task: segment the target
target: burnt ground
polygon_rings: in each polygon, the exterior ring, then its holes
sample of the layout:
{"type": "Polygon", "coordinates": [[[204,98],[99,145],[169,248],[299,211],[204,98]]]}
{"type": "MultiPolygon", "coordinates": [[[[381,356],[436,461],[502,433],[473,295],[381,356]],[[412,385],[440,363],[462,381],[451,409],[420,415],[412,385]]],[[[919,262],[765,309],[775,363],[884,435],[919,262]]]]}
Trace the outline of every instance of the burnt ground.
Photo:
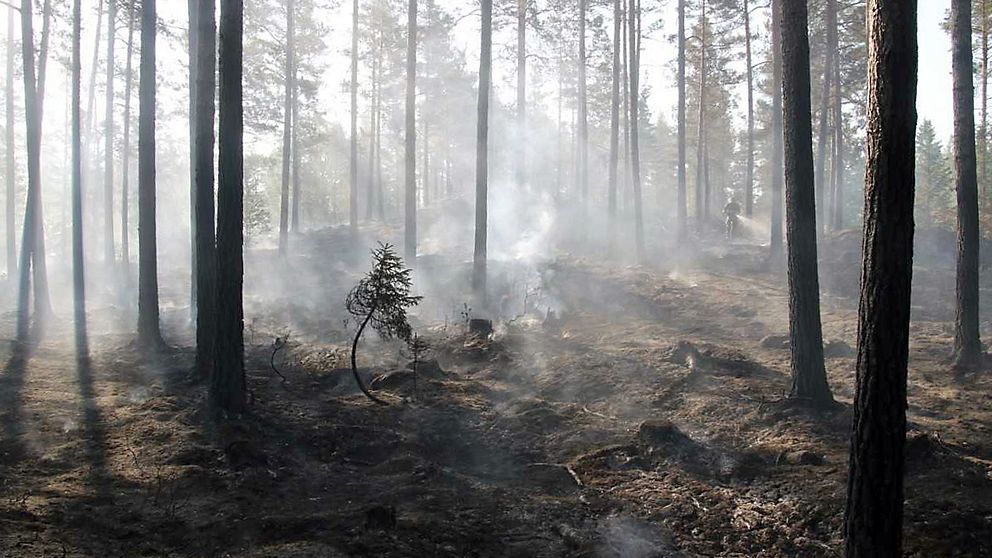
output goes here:
{"type": "MultiPolygon", "coordinates": [[[[391,404],[377,407],[359,394],[345,365],[351,324],[336,312],[308,308],[298,293],[337,307],[355,275],[336,262],[302,258],[291,265],[320,274],[282,273],[279,279],[250,279],[246,313],[251,413],[218,423],[205,410],[204,388],[187,377],[192,357],[181,305],[163,305],[169,340],[180,347],[160,356],[142,355],[129,341],[130,313],[107,304],[92,311],[105,323],[120,325],[94,334],[91,361],[76,366],[69,325],[53,325],[45,341],[24,359],[12,355],[9,342],[1,347],[5,366],[0,383],[0,556],[840,556],[856,331],[856,298],[849,267],[851,244],[824,254],[825,268],[848,272],[837,279],[826,272],[823,315],[829,380],[840,405],[832,412],[812,412],[783,399],[789,389],[787,335],[787,299],[782,275],[764,270],[758,246],[712,247],[698,263],[667,267],[612,266],[564,257],[520,272],[495,266],[495,290],[503,289],[495,335],[486,341],[467,335],[464,319],[478,314],[453,295],[419,313],[417,328],[433,346],[414,379],[399,348],[368,337],[361,346],[363,372],[391,404]],[[274,359],[285,383],[269,368],[274,336],[290,339],[274,359]]],[[[992,374],[954,375],[947,364],[951,342],[948,266],[920,267],[912,328],[905,550],[910,557],[992,555],[992,374]]],[[[447,269],[455,282],[465,265],[424,258],[425,278],[447,269]]],[[[250,256],[249,275],[271,264],[273,256],[260,251],[250,256]]],[[[451,286],[439,281],[424,293],[437,298],[451,286]]],[[[1,329],[9,340],[14,316],[6,314],[1,329]]]]}

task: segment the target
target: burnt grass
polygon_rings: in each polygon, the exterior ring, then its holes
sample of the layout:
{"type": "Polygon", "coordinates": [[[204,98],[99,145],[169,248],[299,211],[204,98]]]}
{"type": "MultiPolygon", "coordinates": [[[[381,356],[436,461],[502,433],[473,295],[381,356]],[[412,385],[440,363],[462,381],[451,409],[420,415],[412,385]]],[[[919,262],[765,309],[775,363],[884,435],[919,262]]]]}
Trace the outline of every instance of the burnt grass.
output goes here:
{"type": "MultiPolygon", "coordinates": [[[[90,362],[76,365],[68,324],[55,324],[42,344],[26,355],[14,355],[8,342],[0,347],[5,365],[0,382],[0,556],[841,556],[856,326],[856,280],[828,277],[823,306],[829,380],[840,405],[830,412],[813,412],[788,401],[788,350],[777,336],[788,334],[785,277],[760,265],[760,249],[744,245],[715,249],[697,262],[664,268],[610,265],[570,257],[540,264],[514,280],[512,263],[493,272],[506,286],[492,339],[469,336],[455,295],[416,316],[416,327],[432,346],[413,381],[408,356],[393,344],[362,340],[362,373],[391,404],[383,408],[361,397],[347,368],[348,335],[353,326],[339,314],[344,292],[357,276],[344,263],[302,258],[294,266],[321,273],[288,273],[280,279],[249,279],[275,256],[260,250],[250,255],[245,332],[251,413],[218,421],[205,407],[205,387],[188,376],[193,354],[181,309],[163,314],[173,351],[153,356],[136,351],[124,326],[95,332],[90,362]],[[273,359],[286,382],[270,369],[274,337],[289,340],[273,359]]],[[[952,269],[938,263],[919,272],[917,296],[912,329],[904,548],[908,556],[989,556],[992,552],[992,379],[988,372],[956,375],[948,367],[952,329],[944,290],[952,269]]],[[[855,243],[841,238],[823,257],[840,269],[855,243]]],[[[424,266],[459,270],[465,264],[424,258],[424,266]]],[[[127,326],[130,314],[108,306],[101,311],[127,326]]],[[[422,294],[437,298],[451,286],[438,283],[422,294]]],[[[1,329],[9,339],[14,316],[6,314],[1,329]]],[[[316,235],[313,244],[332,242],[316,235]]]]}

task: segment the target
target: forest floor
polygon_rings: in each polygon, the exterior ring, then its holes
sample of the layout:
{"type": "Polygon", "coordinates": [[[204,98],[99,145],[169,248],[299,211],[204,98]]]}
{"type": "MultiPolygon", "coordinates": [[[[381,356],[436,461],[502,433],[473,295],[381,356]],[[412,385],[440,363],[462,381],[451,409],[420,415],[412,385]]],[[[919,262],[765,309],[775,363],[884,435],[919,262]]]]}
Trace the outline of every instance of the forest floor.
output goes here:
{"type": "MultiPolygon", "coordinates": [[[[192,356],[181,307],[165,306],[163,317],[172,342],[187,345],[151,358],[132,346],[124,312],[108,306],[94,311],[104,322],[125,324],[94,335],[89,363],[75,366],[69,325],[53,325],[44,343],[21,359],[4,343],[0,399],[0,556],[509,556],[840,556],[854,375],[857,292],[851,290],[850,247],[825,254],[825,268],[845,268],[846,276],[826,280],[823,313],[829,380],[840,406],[832,412],[812,412],[788,402],[787,296],[782,275],[763,270],[759,246],[712,246],[699,261],[670,268],[624,267],[565,257],[539,264],[515,278],[512,266],[494,266],[494,292],[505,286],[492,339],[469,337],[463,320],[475,314],[453,296],[418,315],[417,328],[433,347],[414,379],[397,347],[368,337],[361,346],[363,373],[391,405],[377,406],[360,395],[345,364],[351,325],[341,316],[308,308],[294,293],[339,306],[355,275],[319,259],[295,261],[298,273],[249,280],[246,313],[251,413],[217,423],[205,411],[204,388],[188,379],[192,356]],[[285,383],[269,367],[274,336],[289,340],[274,358],[285,383]]],[[[905,552],[918,557],[992,555],[992,373],[952,374],[947,363],[952,340],[945,268],[919,269],[912,327],[905,516],[905,552]]],[[[425,277],[447,265],[465,272],[464,264],[423,259],[425,277]]],[[[249,256],[249,275],[272,264],[271,253],[249,256]]],[[[0,329],[9,339],[14,316],[6,314],[0,329]]],[[[450,287],[440,282],[425,291],[428,299],[450,287]]]]}

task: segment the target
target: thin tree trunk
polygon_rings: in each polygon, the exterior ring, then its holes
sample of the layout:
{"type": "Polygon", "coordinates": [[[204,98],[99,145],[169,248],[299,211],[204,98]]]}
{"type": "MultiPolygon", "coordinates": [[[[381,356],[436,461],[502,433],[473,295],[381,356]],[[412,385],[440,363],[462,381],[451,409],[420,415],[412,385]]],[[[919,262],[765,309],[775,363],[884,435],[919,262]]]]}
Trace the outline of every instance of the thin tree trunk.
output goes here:
{"type": "Polygon", "coordinates": [[[981,360],[982,348],[979,336],[979,229],[975,143],[971,0],[952,0],[951,6],[954,100],[954,159],[957,199],[957,221],[958,235],[954,358],[956,367],[975,368],[981,360]]]}
{"type": "Polygon", "coordinates": [[[215,326],[217,310],[215,298],[217,290],[217,259],[214,229],[214,155],[215,135],[214,128],[217,56],[216,45],[215,0],[200,0],[196,17],[196,76],[195,121],[194,186],[195,190],[194,205],[196,257],[197,261],[196,342],[195,369],[200,378],[206,378],[214,360],[213,349],[216,335],[215,326]]]}
{"type": "Polygon", "coordinates": [[[629,67],[630,79],[630,137],[634,209],[636,258],[638,262],[642,262],[645,256],[644,249],[644,234],[642,204],[641,179],[639,147],[639,102],[640,98],[639,75],[640,41],[640,7],[639,0],[630,0],[630,8],[628,12],[630,59],[629,67]]]}
{"type": "Polygon", "coordinates": [[[812,139],[812,123],[810,93],[810,65],[807,6],[806,2],[785,2],[779,22],[782,34],[784,131],[785,145],[785,171],[790,329],[791,369],[793,382],[791,396],[815,407],[823,408],[832,406],[834,401],[826,378],[824,362],[817,262],[817,238],[812,139]]]}
{"type": "Polygon", "coordinates": [[[771,168],[772,177],[771,182],[771,212],[770,261],[775,266],[781,259],[783,248],[782,228],[783,194],[782,190],[783,182],[783,162],[782,81],[781,30],[779,25],[782,0],[771,0],[772,4],[772,99],[772,145],[771,168]]]}
{"type": "Polygon", "coordinates": [[[588,0],[579,0],[578,79],[578,184],[581,203],[583,208],[583,212],[587,211],[589,201],[588,156],[588,115],[586,67],[587,63],[586,44],[586,21],[588,6],[588,0]]]}
{"type": "Polygon", "coordinates": [[[219,131],[217,241],[217,314],[214,371],[210,386],[210,399],[215,408],[229,414],[241,413],[247,405],[244,362],[243,315],[243,120],[242,88],[243,66],[243,0],[221,0],[219,55],[219,131]]]}
{"type": "Polygon", "coordinates": [[[352,11],[351,81],[350,94],[351,99],[350,124],[350,147],[349,170],[350,191],[349,202],[349,223],[352,234],[357,234],[358,222],[358,113],[357,105],[358,89],[358,30],[359,5],[358,0],[353,0],[352,11]]]}
{"type": "Polygon", "coordinates": [[[988,17],[987,9],[989,0],[979,0],[981,4],[981,75],[981,124],[978,142],[979,158],[980,210],[982,203],[988,203],[987,161],[988,155],[988,90],[989,40],[988,17]]]}
{"type": "Polygon", "coordinates": [[[526,122],[526,20],[527,0],[517,0],[517,87],[516,91],[517,117],[517,130],[518,136],[515,143],[515,153],[516,157],[515,166],[517,187],[523,187],[527,180],[526,157],[526,149],[528,138],[526,122]]]}
{"type": "Polygon", "coordinates": [[[700,23],[701,32],[700,43],[700,60],[698,102],[696,157],[696,175],[695,196],[697,233],[701,236],[706,232],[707,224],[705,218],[705,187],[704,182],[705,164],[703,152],[703,145],[705,141],[705,122],[706,84],[706,50],[707,46],[706,27],[706,0],[702,0],[701,4],[700,23]]]}
{"type": "Polygon", "coordinates": [[[88,354],[86,327],[85,290],[83,242],[81,130],[81,0],[74,0],[72,16],[71,125],[71,167],[72,241],[74,323],[76,349],[78,358],[85,358],[88,354]]]}
{"type": "Polygon", "coordinates": [[[375,196],[375,161],[376,121],[376,114],[378,109],[376,95],[377,97],[377,82],[378,78],[377,57],[372,55],[372,73],[370,98],[369,121],[369,152],[368,163],[366,220],[371,221],[373,217],[375,196]]]}
{"type": "Polygon", "coordinates": [[[492,37],[492,0],[481,0],[481,37],[477,126],[475,228],[472,287],[477,299],[484,303],[486,298],[487,266],[488,169],[488,140],[489,100],[491,84],[492,37]]]}
{"type": "Polygon", "coordinates": [[[608,212],[608,254],[611,258],[615,256],[617,238],[617,194],[619,146],[619,112],[620,108],[619,93],[621,49],[621,31],[622,25],[620,5],[621,0],[614,0],[614,19],[613,42],[612,73],[609,169],[608,212]]]}
{"type": "Polygon", "coordinates": [[[818,233],[824,229],[828,218],[826,211],[826,193],[831,183],[826,180],[825,165],[826,155],[829,142],[829,124],[830,102],[832,86],[834,51],[831,47],[832,43],[829,37],[836,34],[836,25],[835,14],[828,8],[826,22],[828,39],[824,54],[824,69],[819,111],[819,126],[817,146],[815,171],[817,211],[818,233]]]}
{"type": "Polygon", "coordinates": [[[754,188],[754,129],[755,125],[754,118],[754,97],[752,51],[751,43],[752,39],[750,27],[750,13],[749,0],[744,0],[743,4],[745,32],[747,99],[748,108],[747,121],[747,160],[745,172],[745,204],[744,209],[746,217],[753,217],[754,188]]]}
{"type": "Polygon", "coordinates": [[[15,11],[13,7],[8,7],[8,15],[5,95],[5,105],[6,119],[5,136],[6,196],[5,217],[7,272],[8,281],[12,283],[17,273],[16,232],[16,178],[14,100],[14,70],[15,48],[14,36],[15,28],[15,11]]]}
{"type": "Polygon", "coordinates": [[[197,145],[196,129],[197,93],[198,33],[197,35],[199,13],[198,6],[198,0],[188,0],[187,6],[188,20],[187,40],[188,44],[188,80],[189,96],[188,100],[189,186],[190,274],[190,315],[191,323],[195,326],[197,319],[197,311],[199,264],[197,249],[196,188],[196,176],[195,176],[197,145]]]}
{"type": "Polygon", "coordinates": [[[106,103],[105,112],[105,146],[104,189],[104,252],[105,264],[108,269],[112,269],[115,263],[114,212],[114,97],[115,63],[115,28],[117,9],[117,1],[110,1],[108,5],[107,65],[106,103]]]}
{"type": "Polygon", "coordinates": [[[840,60],[839,43],[837,38],[839,22],[837,14],[837,0],[828,0],[828,13],[832,12],[831,19],[836,23],[832,28],[828,28],[828,37],[832,42],[832,46],[827,50],[834,52],[834,100],[834,127],[835,137],[834,142],[835,162],[831,176],[834,183],[833,227],[836,231],[844,228],[844,134],[842,100],[842,87],[840,69],[840,60]]]}
{"type": "Polygon", "coordinates": [[[301,205],[302,201],[301,182],[301,155],[299,147],[300,140],[299,111],[299,92],[296,62],[294,61],[293,87],[294,91],[292,101],[292,141],[291,149],[292,167],[291,174],[292,192],[290,230],[294,233],[301,232],[302,222],[301,205]]]}
{"type": "Polygon", "coordinates": [[[130,204],[129,200],[130,188],[131,136],[131,104],[133,83],[133,72],[132,64],[134,41],[135,1],[131,0],[128,5],[128,36],[125,75],[125,102],[122,158],[121,215],[121,245],[122,267],[126,286],[131,286],[130,253],[130,229],[129,216],[130,204]]]}
{"type": "Polygon", "coordinates": [[[678,237],[680,245],[686,241],[688,237],[687,199],[686,136],[686,68],[685,0],[678,0],[678,74],[677,78],[678,96],[677,121],[677,148],[678,152],[677,171],[677,197],[676,202],[678,237]]]}
{"type": "Polygon", "coordinates": [[[294,25],[295,21],[295,0],[287,0],[286,7],[287,43],[286,47],[285,74],[284,87],[285,85],[282,155],[282,165],[279,232],[279,253],[285,255],[288,247],[289,215],[291,170],[292,128],[294,124],[292,120],[292,102],[295,92],[293,81],[294,77],[295,33],[294,25]]]}
{"type": "Polygon", "coordinates": [[[409,0],[408,6],[405,114],[405,220],[404,251],[407,262],[411,265],[415,264],[417,252],[417,234],[416,155],[416,75],[417,53],[417,0],[409,0]]]}
{"type": "Polygon", "coordinates": [[[894,557],[902,556],[903,474],[906,421],[906,393],[913,256],[917,63],[916,0],[868,0],[868,108],[863,265],[859,311],[857,373],[845,524],[847,558],[894,557]]]}
{"type": "Polygon", "coordinates": [[[140,342],[146,347],[157,348],[164,345],[160,330],[158,296],[156,220],[156,171],[155,158],[156,140],[155,136],[156,86],[156,49],[157,19],[156,0],[143,0],[141,18],[141,40],[139,94],[139,154],[138,158],[139,186],[139,235],[138,334],[140,342]]]}

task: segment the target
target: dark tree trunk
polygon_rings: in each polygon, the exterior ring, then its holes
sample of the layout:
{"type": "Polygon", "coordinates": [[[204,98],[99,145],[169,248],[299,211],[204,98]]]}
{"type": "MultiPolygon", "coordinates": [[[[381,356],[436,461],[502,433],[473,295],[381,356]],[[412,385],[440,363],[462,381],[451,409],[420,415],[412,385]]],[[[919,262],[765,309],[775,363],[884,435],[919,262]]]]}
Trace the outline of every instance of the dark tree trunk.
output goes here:
{"type": "Polygon", "coordinates": [[[639,68],[641,33],[641,17],[639,0],[630,0],[628,16],[630,58],[629,67],[630,81],[629,104],[631,164],[632,172],[634,217],[635,225],[635,248],[637,261],[641,263],[644,259],[644,237],[641,178],[639,147],[639,102],[640,98],[639,75],[639,68]]]}
{"type": "Polygon", "coordinates": [[[87,344],[85,297],[82,208],[81,110],[81,0],[74,0],[72,16],[72,45],[71,94],[71,168],[72,240],[74,327],[77,358],[86,358],[88,351],[87,344]]]}
{"type": "Polygon", "coordinates": [[[117,1],[110,1],[108,5],[107,66],[107,77],[104,133],[105,137],[104,194],[104,258],[107,269],[112,269],[115,264],[114,203],[114,115],[115,45],[115,28],[117,9],[117,1]]]}
{"type": "Polygon", "coordinates": [[[158,296],[156,220],[156,167],[155,162],[156,140],[156,39],[157,29],[156,0],[143,0],[141,16],[141,40],[139,92],[139,150],[138,161],[139,183],[138,201],[139,209],[139,235],[138,334],[140,342],[146,347],[157,348],[164,345],[160,330],[158,296]]]}
{"type": "MultiPolygon", "coordinates": [[[[770,261],[774,266],[780,262],[783,249],[782,227],[783,195],[783,159],[782,84],[781,31],[779,25],[773,23],[771,32],[772,40],[772,120],[771,131],[772,135],[771,174],[771,206],[770,261]]],[[[771,0],[773,22],[780,21],[781,4],[782,0],[771,0]]]]}
{"type": "Polygon", "coordinates": [[[781,12],[781,20],[772,23],[780,25],[782,38],[785,177],[790,325],[791,368],[793,381],[791,396],[815,407],[832,407],[833,400],[826,377],[824,363],[817,263],[816,224],[810,90],[810,65],[807,6],[806,2],[786,2],[781,12]]]}
{"type": "Polygon", "coordinates": [[[351,75],[350,98],[351,96],[350,131],[349,183],[350,188],[349,205],[349,224],[353,234],[357,234],[358,220],[358,118],[357,112],[358,82],[358,27],[359,7],[358,0],[353,0],[352,12],[351,75]]]}
{"type": "Polygon", "coordinates": [[[408,5],[407,40],[405,119],[405,236],[404,252],[407,262],[411,265],[415,264],[417,252],[417,208],[416,159],[417,155],[416,146],[416,90],[417,38],[417,0],[409,0],[408,5]]]}
{"type": "Polygon", "coordinates": [[[8,14],[5,99],[6,124],[5,129],[5,156],[6,178],[5,221],[6,243],[7,273],[8,281],[12,283],[17,273],[16,232],[15,216],[16,212],[16,172],[14,120],[14,71],[15,45],[14,41],[15,11],[13,7],[8,7],[8,14]]]}
{"type": "Polygon", "coordinates": [[[197,33],[199,12],[198,7],[198,0],[189,0],[187,4],[188,24],[187,34],[188,48],[188,80],[189,96],[188,100],[189,166],[190,270],[190,314],[191,322],[195,327],[196,319],[198,292],[198,271],[199,259],[197,253],[196,189],[195,160],[197,150],[196,143],[196,110],[197,88],[198,38],[197,33]]]}
{"type": "Polygon", "coordinates": [[[486,295],[487,271],[488,185],[488,154],[489,100],[491,84],[492,37],[492,0],[481,0],[481,36],[477,128],[476,173],[475,233],[472,286],[477,299],[484,302],[486,295]]]}
{"type": "Polygon", "coordinates": [[[752,40],[750,25],[750,9],[748,0],[743,0],[743,11],[745,31],[746,74],[748,111],[747,118],[747,160],[745,172],[745,184],[744,193],[745,201],[744,208],[745,216],[752,217],[754,197],[753,189],[755,164],[754,157],[754,90],[753,85],[752,40]]]}
{"type": "Polygon", "coordinates": [[[126,286],[130,287],[131,283],[130,254],[130,229],[129,216],[130,204],[129,200],[130,188],[131,138],[131,107],[133,79],[132,63],[134,40],[135,7],[133,1],[128,4],[128,32],[125,77],[125,100],[122,157],[121,215],[121,245],[122,269],[126,286]]]}
{"type": "Polygon", "coordinates": [[[981,6],[981,38],[980,42],[981,54],[980,76],[981,82],[981,121],[978,141],[979,179],[980,192],[979,207],[988,202],[987,160],[988,156],[988,76],[989,35],[988,22],[988,0],[980,0],[981,6]]]}
{"type": "Polygon", "coordinates": [[[195,136],[194,173],[195,179],[194,216],[196,223],[197,295],[196,304],[196,346],[195,369],[200,378],[206,378],[213,363],[213,347],[216,334],[215,330],[216,308],[215,304],[217,263],[214,229],[214,156],[215,134],[214,129],[216,78],[216,43],[215,0],[200,0],[196,19],[196,61],[195,136]]]}
{"type": "Polygon", "coordinates": [[[955,366],[969,368],[977,366],[981,358],[982,348],[979,336],[979,229],[975,143],[971,0],[951,0],[951,23],[953,63],[954,139],[954,160],[956,180],[958,241],[956,287],[955,340],[954,346],[955,366]]]}
{"type": "Polygon", "coordinates": [[[246,384],[244,368],[243,311],[243,95],[242,87],[243,67],[243,0],[221,0],[219,55],[219,129],[217,243],[217,315],[214,370],[210,385],[210,399],[215,408],[230,414],[242,412],[246,406],[246,384]]]}
{"type": "Polygon", "coordinates": [[[830,143],[829,138],[829,116],[831,106],[830,102],[832,87],[834,52],[832,45],[831,36],[836,40],[836,13],[827,9],[826,25],[828,38],[824,53],[824,67],[819,110],[819,125],[816,158],[815,175],[818,233],[826,228],[829,215],[826,211],[827,191],[831,183],[827,179],[825,171],[827,150],[830,143]]]}
{"type": "Polygon", "coordinates": [[[292,155],[293,101],[295,94],[295,43],[295,0],[287,0],[286,7],[287,42],[286,47],[285,74],[284,87],[285,85],[282,155],[282,165],[279,230],[279,253],[285,255],[287,251],[289,226],[291,167],[292,155]]]}
{"type": "Polygon", "coordinates": [[[686,48],[685,25],[685,0],[678,0],[678,70],[677,83],[678,93],[677,126],[678,159],[677,164],[677,218],[678,236],[680,244],[687,240],[688,235],[687,212],[687,183],[686,154],[686,48]]]}
{"type": "Polygon", "coordinates": [[[868,0],[868,108],[863,260],[859,314],[857,372],[845,525],[847,557],[852,558],[897,557],[902,555],[903,473],[906,420],[906,392],[913,248],[917,63],[916,0],[868,0]]]}
{"type": "Polygon", "coordinates": [[[614,23],[612,69],[610,139],[608,201],[608,254],[611,258],[615,256],[617,236],[617,190],[619,157],[620,101],[619,97],[620,93],[621,28],[623,23],[621,16],[621,0],[614,0],[614,23]]]}
{"type": "Polygon", "coordinates": [[[527,180],[526,157],[526,148],[528,140],[526,121],[526,21],[527,0],[517,0],[517,88],[516,92],[517,114],[517,130],[518,136],[515,149],[516,161],[515,160],[516,182],[518,187],[523,187],[527,180]]]}

